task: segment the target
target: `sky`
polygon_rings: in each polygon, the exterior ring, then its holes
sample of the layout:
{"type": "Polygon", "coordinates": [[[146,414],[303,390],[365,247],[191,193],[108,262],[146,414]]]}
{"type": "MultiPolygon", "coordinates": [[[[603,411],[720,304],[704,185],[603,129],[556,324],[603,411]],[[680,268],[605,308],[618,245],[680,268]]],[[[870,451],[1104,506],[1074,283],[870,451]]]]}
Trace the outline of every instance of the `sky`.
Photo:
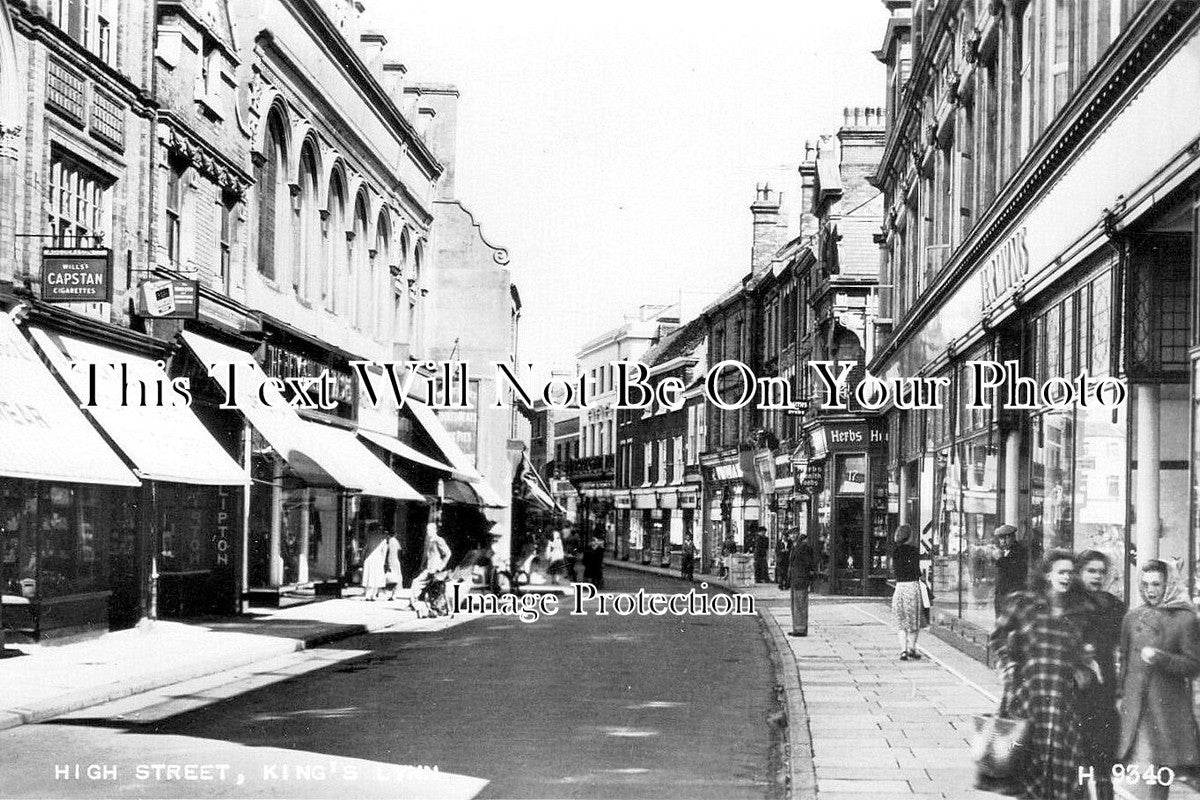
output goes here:
{"type": "Polygon", "coordinates": [[[408,70],[408,81],[453,83],[460,90],[456,193],[480,223],[486,240],[510,251],[510,266],[523,303],[519,356],[541,368],[573,365],[579,345],[619,325],[642,304],[702,305],[749,271],[751,206],[758,182],[784,192],[784,204],[798,207],[798,168],[806,140],[837,131],[844,106],[882,106],[885,72],[871,52],[881,45],[888,14],[880,0],[804,0],[709,4],[619,1],[599,3],[491,2],[396,3],[373,0],[367,14],[408,70]]]}

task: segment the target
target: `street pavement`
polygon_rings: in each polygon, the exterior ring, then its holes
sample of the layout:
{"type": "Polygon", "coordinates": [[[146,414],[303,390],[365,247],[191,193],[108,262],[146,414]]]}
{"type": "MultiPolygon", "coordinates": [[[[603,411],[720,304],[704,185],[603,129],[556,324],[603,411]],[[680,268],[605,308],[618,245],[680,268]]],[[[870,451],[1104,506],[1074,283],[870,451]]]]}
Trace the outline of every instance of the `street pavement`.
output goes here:
{"type": "MultiPolygon", "coordinates": [[[[570,616],[569,607],[527,625],[507,616],[458,617],[452,627],[419,630],[384,627],[310,649],[296,649],[229,670],[0,732],[0,797],[603,797],[770,798],[783,796],[781,707],[760,622],[756,617],[570,616]]],[[[608,591],[681,591],[679,581],[611,570],[608,591]]],[[[384,609],[359,602],[364,614],[385,614],[384,609]]]]}

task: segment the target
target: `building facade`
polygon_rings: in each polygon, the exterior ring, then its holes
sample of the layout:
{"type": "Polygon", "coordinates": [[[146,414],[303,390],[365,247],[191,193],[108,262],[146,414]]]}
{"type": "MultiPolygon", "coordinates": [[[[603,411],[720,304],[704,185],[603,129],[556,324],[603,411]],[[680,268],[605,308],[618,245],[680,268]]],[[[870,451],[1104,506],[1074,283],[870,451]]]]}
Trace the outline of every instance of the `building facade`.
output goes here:
{"type": "Polygon", "coordinates": [[[703,405],[696,386],[701,383],[705,366],[705,322],[698,318],[669,333],[642,355],[640,362],[648,367],[648,382],[658,397],[663,381],[668,380],[676,387],[667,405],[654,400],[645,410],[617,410],[617,443],[613,501],[615,512],[615,543],[611,552],[616,557],[650,565],[678,568],[686,542],[699,542],[701,493],[698,453],[704,442],[702,429],[697,440],[697,425],[703,405]]]}
{"type": "MultiPolygon", "coordinates": [[[[339,0],[137,4],[57,0],[0,4],[0,305],[5,369],[0,370],[5,450],[0,460],[0,579],[7,627],[35,637],[134,624],[139,618],[237,612],[249,593],[268,603],[310,598],[354,582],[364,553],[392,530],[418,555],[426,521],[439,510],[505,508],[510,481],[509,442],[524,435],[524,425],[508,415],[488,428],[486,447],[465,455],[462,433],[416,398],[391,398],[382,362],[415,362],[435,355],[428,296],[441,296],[443,309],[479,292],[436,272],[434,218],[445,173],[428,126],[436,113],[404,92],[405,70],[365,19],[363,5],[339,0]],[[80,411],[79,400],[89,388],[70,362],[120,363],[122,371],[99,376],[99,405],[80,411]],[[190,383],[190,405],[154,402],[179,381],[190,383]],[[140,397],[145,408],[111,409],[122,392],[140,397]],[[54,430],[75,436],[78,446],[56,446],[54,430]],[[234,364],[229,374],[209,371],[213,363],[234,364]],[[504,488],[494,490],[477,465],[504,488]],[[229,395],[239,408],[220,408],[229,395]],[[312,381],[327,375],[323,393],[312,381]],[[371,361],[363,375],[352,364],[371,361]]],[[[502,353],[514,362],[520,299],[504,270],[502,276],[474,276],[498,295],[495,315],[502,353]]],[[[448,273],[468,259],[447,247],[448,273]]]]}
{"type": "Polygon", "coordinates": [[[890,468],[899,487],[901,520],[921,529],[941,621],[976,638],[994,622],[995,551],[990,538],[996,524],[1013,524],[1030,560],[1052,547],[1099,550],[1112,558],[1111,591],[1130,598],[1133,565],[1153,557],[1173,562],[1195,592],[1197,508],[1195,438],[1196,321],[1197,99],[1200,10],[1194,3],[1105,2],[1065,4],[1033,0],[1021,3],[895,3],[879,56],[888,74],[888,139],[876,179],[885,196],[882,285],[889,286],[870,368],[875,375],[947,377],[945,411],[888,411],[890,468]],[[1023,410],[992,392],[974,399],[972,360],[1012,362],[1014,373],[1051,388],[1023,410]],[[1084,372],[1127,388],[1125,403],[1060,402],[1065,383],[1084,372]]]}

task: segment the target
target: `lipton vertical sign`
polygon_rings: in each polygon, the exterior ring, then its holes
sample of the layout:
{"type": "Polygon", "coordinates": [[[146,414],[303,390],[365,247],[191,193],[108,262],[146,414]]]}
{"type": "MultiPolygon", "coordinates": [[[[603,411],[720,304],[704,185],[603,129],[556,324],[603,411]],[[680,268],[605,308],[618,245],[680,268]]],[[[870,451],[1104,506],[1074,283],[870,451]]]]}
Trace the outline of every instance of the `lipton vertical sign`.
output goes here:
{"type": "Polygon", "coordinates": [[[111,251],[105,248],[45,248],[42,253],[41,284],[41,300],[51,303],[84,302],[112,302],[112,274],[111,251]]]}

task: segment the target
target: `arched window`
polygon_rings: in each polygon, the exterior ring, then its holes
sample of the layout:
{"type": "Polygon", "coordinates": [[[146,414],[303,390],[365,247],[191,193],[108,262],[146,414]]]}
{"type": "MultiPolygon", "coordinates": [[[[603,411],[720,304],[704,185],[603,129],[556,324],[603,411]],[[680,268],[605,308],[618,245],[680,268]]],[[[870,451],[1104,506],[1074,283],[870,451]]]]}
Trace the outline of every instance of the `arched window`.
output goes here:
{"type": "Polygon", "coordinates": [[[369,329],[370,317],[368,313],[370,293],[368,254],[369,243],[367,239],[367,216],[365,195],[360,191],[355,201],[353,234],[351,256],[351,296],[352,311],[351,318],[355,327],[364,330],[369,329]]]}
{"type": "Polygon", "coordinates": [[[255,168],[258,203],[258,270],[264,276],[273,280],[276,276],[276,240],[287,241],[287,204],[285,135],[282,119],[278,113],[272,112],[268,117],[268,125],[262,163],[255,168]]]}
{"type": "Polygon", "coordinates": [[[405,230],[401,232],[396,262],[399,269],[399,276],[394,293],[394,305],[392,323],[392,338],[394,342],[411,342],[407,337],[409,328],[407,311],[408,307],[408,299],[407,280],[410,276],[409,271],[409,259],[410,247],[408,234],[405,230]]]}
{"type": "Polygon", "coordinates": [[[322,297],[328,310],[338,313],[345,313],[346,300],[345,279],[347,271],[347,243],[345,235],[346,227],[345,190],[340,173],[335,172],[330,181],[328,208],[328,214],[325,226],[325,258],[326,264],[322,289],[322,297]]]}
{"type": "Polygon", "coordinates": [[[316,297],[321,292],[320,269],[322,245],[321,236],[321,223],[317,193],[317,160],[312,141],[306,143],[301,153],[300,168],[300,197],[298,221],[299,225],[296,235],[299,251],[296,265],[297,275],[294,280],[299,296],[309,298],[316,297]]]}
{"type": "Polygon", "coordinates": [[[390,335],[392,329],[387,320],[389,305],[387,299],[391,293],[391,279],[390,268],[392,263],[390,223],[386,211],[382,211],[377,221],[376,231],[375,256],[372,262],[370,289],[372,325],[377,338],[384,339],[390,335]]]}
{"type": "Polygon", "coordinates": [[[412,270],[408,278],[409,293],[408,304],[408,340],[410,347],[417,348],[417,337],[420,330],[420,326],[418,318],[420,314],[419,301],[422,290],[422,271],[424,255],[422,246],[419,242],[414,246],[412,261],[412,270]]]}

